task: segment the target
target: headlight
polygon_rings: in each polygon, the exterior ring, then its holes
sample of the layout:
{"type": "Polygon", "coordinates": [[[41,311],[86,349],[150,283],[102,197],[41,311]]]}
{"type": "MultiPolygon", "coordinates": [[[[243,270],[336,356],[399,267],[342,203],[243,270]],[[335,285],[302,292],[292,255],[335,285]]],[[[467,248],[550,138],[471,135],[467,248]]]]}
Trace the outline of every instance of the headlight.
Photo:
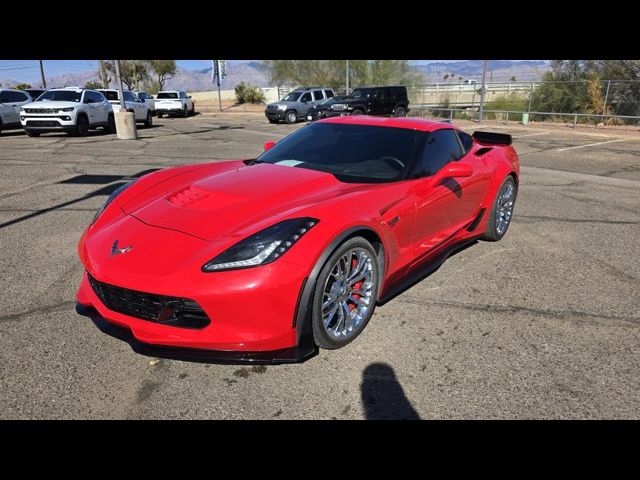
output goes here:
{"type": "Polygon", "coordinates": [[[288,105],[277,105],[277,109],[280,110],[286,110],[287,106],[288,105]]]}
{"type": "Polygon", "coordinates": [[[333,104],[332,106],[331,104],[331,109],[334,110],[344,110],[348,107],[347,106],[346,104],[333,104]]]}
{"type": "Polygon", "coordinates": [[[118,188],[113,192],[111,194],[106,201],[102,206],[96,213],[94,217],[91,222],[92,225],[98,218],[110,203],[120,194],[134,183],[138,179],[135,179],[123,185],[118,188]]]}
{"type": "Polygon", "coordinates": [[[317,224],[319,220],[312,218],[305,217],[285,220],[261,231],[235,244],[222,253],[205,264],[202,268],[202,272],[211,272],[247,268],[267,264],[276,260],[285,253],[306,233],[317,224]]]}
{"type": "Polygon", "coordinates": [[[58,110],[61,112],[71,112],[73,111],[75,107],[68,107],[70,108],[64,108],[58,110]]]}

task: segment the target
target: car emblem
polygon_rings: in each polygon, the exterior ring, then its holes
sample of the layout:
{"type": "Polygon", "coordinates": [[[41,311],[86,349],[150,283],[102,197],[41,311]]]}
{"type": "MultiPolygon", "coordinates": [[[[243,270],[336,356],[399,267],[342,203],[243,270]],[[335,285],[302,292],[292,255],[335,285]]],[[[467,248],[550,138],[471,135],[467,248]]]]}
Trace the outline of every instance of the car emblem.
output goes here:
{"type": "Polygon", "coordinates": [[[111,256],[114,256],[119,254],[123,254],[129,252],[133,247],[132,245],[122,248],[119,249],[118,246],[119,240],[115,240],[112,246],[111,252],[111,256]]]}

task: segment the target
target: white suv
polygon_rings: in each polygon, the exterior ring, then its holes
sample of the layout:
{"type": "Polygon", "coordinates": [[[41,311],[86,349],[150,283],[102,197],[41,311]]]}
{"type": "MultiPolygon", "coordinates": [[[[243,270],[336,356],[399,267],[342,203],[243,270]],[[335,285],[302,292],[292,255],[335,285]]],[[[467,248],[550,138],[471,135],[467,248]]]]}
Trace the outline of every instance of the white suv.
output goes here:
{"type": "Polygon", "coordinates": [[[20,108],[24,105],[32,102],[31,96],[24,92],[19,90],[7,89],[0,89],[0,134],[3,129],[20,129],[21,127],[19,116],[20,108]]]}
{"type": "Polygon", "coordinates": [[[72,87],[50,89],[43,93],[36,102],[23,106],[20,110],[20,122],[28,135],[34,137],[47,132],[65,131],[80,136],[86,136],[90,128],[103,127],[111,133],[115,132],[115,124],[112,106],[102,94],[94,90],[72,87]]]}
{"type": "MultiPolygon", "coordinates": [[[[123,91],[125,107],[127,111],[134,113],[136,122],[143,122],[146,127],[152,127],[152,114],[147,104],[133,92],[129,91],[123,91]]],[[[97,91],[104,95],[112,106],[114,113],[119,111],[121,109],[121,105],[119,97],[119,91],[115,89],[101,89],[97,91]]]]}
{"type": "Polygon", "coordinates": [[[160,91],[156,96],[155,102],[156,114],[160,118],[165,114],[169,115],[174,114],[178,114],[186,117],[195,113],[195,106],[193,100],[184,91],[178,90],[173,90],[169,91],[160,91]]]}

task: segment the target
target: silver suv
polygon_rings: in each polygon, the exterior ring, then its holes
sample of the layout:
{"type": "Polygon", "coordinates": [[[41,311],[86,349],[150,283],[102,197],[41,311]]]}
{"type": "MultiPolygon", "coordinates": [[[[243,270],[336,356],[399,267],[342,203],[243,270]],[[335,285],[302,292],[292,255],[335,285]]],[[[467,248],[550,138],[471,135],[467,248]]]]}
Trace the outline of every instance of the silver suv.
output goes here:
{"type": "Polygon", "coordinates": [[[266,116],[271,123],[277,123],[283,119],[290,124],[294,123],[299,119],[305,119],[309,109],[319,104],[326,99],[335,97],[334,91],[330,88],[322,87],[310,87],[297,89],[291,92],[281,100],[267,105],[265,112],[266,116]]]}

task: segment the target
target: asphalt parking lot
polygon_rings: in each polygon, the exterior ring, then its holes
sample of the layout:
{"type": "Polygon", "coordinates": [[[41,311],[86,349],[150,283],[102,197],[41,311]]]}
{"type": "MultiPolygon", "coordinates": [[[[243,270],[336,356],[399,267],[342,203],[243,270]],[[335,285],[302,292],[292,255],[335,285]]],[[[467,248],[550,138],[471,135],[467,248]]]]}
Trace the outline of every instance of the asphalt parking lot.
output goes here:
{"type": "MultiPolygon", "coordinates": [[[[510,230],[500,243],[479,242],[449,259],[438,271],[379,309],[361,336],[345,349],[322,353],[303,364],[253,367],[207,364],[155,359],[135,354],[127,344],[101,333],[90,320],[75,313],[75,293],[83,271],[75,249],[81,233],[110,191],[128,178],[152,169],[201,161],[256,157],[265,141],[276,140],[302,125],[270,125],[262,115],[235,113],[155,120],[154,128],[140,129],[138,141],[119,141],[113,136],[94,131],[85,139],[53,134],[30,138],[20,131],[1,133],[0,148],[0,418],[332,419],[395,418],[448,419],[503,418],[640,418],[640,134],[622,137],[601,131],[594,135],[569,129],[494,125],[486,129],[512,133],[523,166],[519,196],[510,230]]],[[[467,130],[478,128],[470,123],[459,123],[467,130]]]]}

